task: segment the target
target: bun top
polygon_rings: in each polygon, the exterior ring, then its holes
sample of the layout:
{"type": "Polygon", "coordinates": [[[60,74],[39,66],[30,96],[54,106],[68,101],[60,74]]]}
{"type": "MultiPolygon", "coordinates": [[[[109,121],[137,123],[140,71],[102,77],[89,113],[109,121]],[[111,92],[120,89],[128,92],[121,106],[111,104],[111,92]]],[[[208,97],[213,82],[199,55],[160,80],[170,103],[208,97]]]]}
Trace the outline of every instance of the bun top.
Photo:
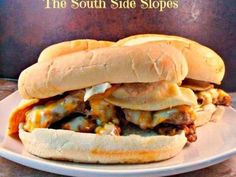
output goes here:
{"type": "Polygon", "coordinates": [[[225,66],[223,61],[221,57],[216,53],[212,50],[207,47],[200,44],[191,40],[182,37],[174,36],[163,35],[153,34],[145,34],[141,35],[136,35],[125,38],[120,40],[113,45],[118,46],[129,46],[138,45],[149,42],[154,41],[160,41],[168,44],[180,50],[187,60],[188,64],[189,71],[187,77],[188,78],[203,81],[209,82],[217,84],[220,84],[224,76],[225,72],[225,66]]]}
{"type": "Polygon", "coordinates": [[[56,60],[50,60],[38,63],[37,63],[26,69],[20,74],[18,85],[19,91],[22,97],[27,99],[32,98],[46,98],[61,94],[67,91],[80,89],[89,87],[106,82],[113,84],[118,83],[146,83],[155,82],[163,80],[179,83],[185,78],[188,72],[188,67],[185,58],[180,51],[168,44],[162,43],[147,43],[141,45],[129,47],[116,47],[104,48],[87,51],[77,52],[57,57],[56,60]]]}
{"type": "Polygon", "coordinates": [[[114,42],[106,41],[100,41],[89,39],[78,39],[80,40],[67,41],[56,44],[54,44],[44,49],[41,53],[38,59],[38,62],[54,59],[59,56],[65,55],[71,53],[86,50],[90,50],[98,48],[108,47],[112,45],[113,43],[114,42]]]}

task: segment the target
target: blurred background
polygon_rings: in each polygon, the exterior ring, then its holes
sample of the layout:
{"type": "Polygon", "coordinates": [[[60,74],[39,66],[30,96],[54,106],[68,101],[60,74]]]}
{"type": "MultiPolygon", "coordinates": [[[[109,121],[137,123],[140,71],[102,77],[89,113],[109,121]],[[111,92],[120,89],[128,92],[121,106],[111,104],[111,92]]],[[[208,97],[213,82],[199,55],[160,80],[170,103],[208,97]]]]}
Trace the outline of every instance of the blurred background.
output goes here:
{"type": "Polygon", "coordinates": [[[20,73],[23,69],[36,62],[41,50],[54,43],[81,38],[90,38],[116,41],[121,38],[131,35],[145,33],[156,33],[178,35],[195,40],[213,49],[223,57],[226,65],[226,73],[222,87],[228,91],[236,91],[236,0],[179,0],[179,8],[167,10],[161,13],[157,10],[143,10],[139,8],[126,10],[122,9],[118,9],[114,10],[110,9],[80,9],[74,10],[70,8],[64,9],[44,9],[45,4],[43,0],[0,0],[0,78],[8,78],[17,79],[20,73]]]}

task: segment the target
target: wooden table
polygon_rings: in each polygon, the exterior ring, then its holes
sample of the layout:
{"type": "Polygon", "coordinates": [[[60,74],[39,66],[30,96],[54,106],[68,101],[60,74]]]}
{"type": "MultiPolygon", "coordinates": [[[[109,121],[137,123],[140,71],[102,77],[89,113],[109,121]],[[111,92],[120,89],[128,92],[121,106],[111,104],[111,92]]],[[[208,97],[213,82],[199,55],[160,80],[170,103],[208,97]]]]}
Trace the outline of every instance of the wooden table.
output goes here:
{"type": "MultiPolygon", "coordinates": [[[[236,176],[236,157],[234,157],[222,163],[203,169],[192,172],[187,173],[173,176],[174,177],[202,177],[200,176],[209,177],[221,177],[236,176]]],[[[36,170],[20,165],[0,157],[0,177],[8,177],[15,176],[13,177],[30,176],[40,176],[49,177],[60,176],[49,173],[36,170]]],[[[0,100],[16,90],[17,86],[15,82],[2,80],[0,78],[0,100]]]]}

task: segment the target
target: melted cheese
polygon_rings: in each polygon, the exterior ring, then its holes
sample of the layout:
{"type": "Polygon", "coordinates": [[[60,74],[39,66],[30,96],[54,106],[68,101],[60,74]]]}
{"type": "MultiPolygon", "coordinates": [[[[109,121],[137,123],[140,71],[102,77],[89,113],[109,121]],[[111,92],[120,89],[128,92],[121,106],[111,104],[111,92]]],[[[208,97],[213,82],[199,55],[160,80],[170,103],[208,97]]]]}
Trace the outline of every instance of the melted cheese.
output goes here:
{"type": "Polygon", "coordinates": [[[91,99],[90,101],[91,111],[91,115],[96,118],[97,124],[100,125],[101,125],[108,122],[112,122],[116,124],[119,124],[119,121],[117,117],[116,116],[115,106],[111,104],[108,103],[102,99],[91,99]]]}
{"type": "MultiPolygon", "coordinates": [[[[191,114],[189,115],[194,115],[193,111],[190,107],[186,106],[180,106],[178,107],[160,111],[153,112],[149,111],[138,111],[126,109],[124,109],[125,117],[128,121],[133,123],[137,125],[142,129],[151,129],[160,124],[170,119],[175,115],[173,114],[177,114],[182,111],[183,112],[187,112],[191,114]]],[[[194,116],[190,118],[194,119],[194,116]]]]}
{"type": "Polygon", "coordinates": [[[46,128],[50,126],[53,123],[60,120],[71,113],[74,112],[79,105],[79,100],[75,97],[68,95],[66,97],[56,101],[50,102],[44,105],[40,105],[36,106],[31,110],[26,113],[26,122],[24,128],[26,130],[30,132],[34,129],[37,128],[46,128]]]}
{"type": "Polygon", "coordinates": [[[85,127],[86,121],[85,122],[85,117],[81,116],[77,116],[79,117],[76,117],[70,121],[65,124],[62,125],[62,128],[65,129],[75,131],[77,132],[80,126],[81,127],[85,127]]]}
{"type": "Polygon", "coordinates": [[[110,123],[106,123],[104,126],[100,126],[95,129],[96,134],[105,135],[111,135],[115,136],[120,135],[120,129],[116,126],[113,124],[109,122],[110,123]]]}
{"type": "Polygon", "coordinates": [[[90,120],[86,117],[82,116],[78,116],[74,118],[66,123],[65,123],[61,125],[62,129],[71,130],[77,132],[93,132],[94,128],[95,128],[95,124],[90,120]]]}

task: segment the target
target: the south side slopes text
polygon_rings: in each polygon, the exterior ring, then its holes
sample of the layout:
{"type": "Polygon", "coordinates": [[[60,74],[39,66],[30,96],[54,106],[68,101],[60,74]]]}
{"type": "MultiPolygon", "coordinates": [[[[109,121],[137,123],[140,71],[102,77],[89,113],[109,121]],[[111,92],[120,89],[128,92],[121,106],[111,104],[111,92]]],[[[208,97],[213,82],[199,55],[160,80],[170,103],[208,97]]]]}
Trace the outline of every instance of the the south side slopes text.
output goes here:
{"type": "Polygon", "coordinates": [[[138,7],[142,9],[157,9],[161,12],[165,10],[166,9],[177,9],[179,5],[179,4],[178,0],[111,0],[107,1],[103,0],[43,0],[43,1],[45,5],[44,9],[64,9],[68,8],[75,9],[104,9],[108,8],[115,9],[134,9],[138,7]]]}

